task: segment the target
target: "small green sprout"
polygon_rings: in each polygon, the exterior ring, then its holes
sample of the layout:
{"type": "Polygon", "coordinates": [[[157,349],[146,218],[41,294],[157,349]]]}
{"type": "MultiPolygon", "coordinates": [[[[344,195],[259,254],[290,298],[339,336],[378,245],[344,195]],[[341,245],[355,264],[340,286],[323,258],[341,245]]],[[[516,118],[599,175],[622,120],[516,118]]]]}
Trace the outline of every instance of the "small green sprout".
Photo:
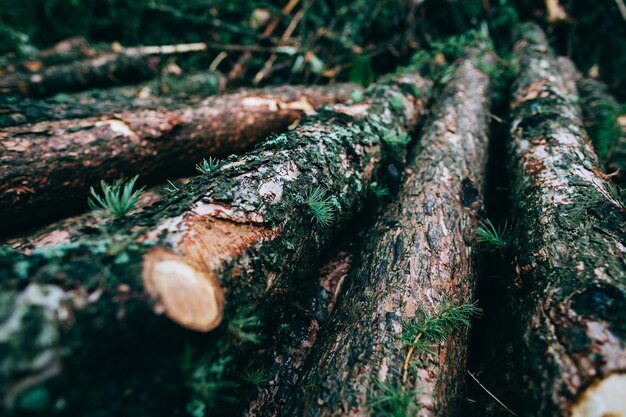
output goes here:
{"type": "Polygon", "coordinates": [[[185,383],[191,394],[191,398],[187,405],[187,412],[194,417],[205,417],[213,414],[218,407],[236,401],[232,391],[238,387],[239,383],[229,378],[228,371],[232,364],[234,357],[223,352],[219,347],[212,352],[198,356],[192,348],[187,348],[182,356],[181,367],[183,374],[187,375],[185,383]]]}
{"type": "Polygon", "coordinates": [[[409,134],[405,132],[400,131],[396,131],[385,134],[383,138],[383,141],[390,146],[395,147],[406,147],[411,139],[409,134]]]}
{"type": "Polygon", "coordinates": [[[477,239],[479,243],[484,244],[491,248],[491,250],[504,250],[508,245],[507,223],[505,222],[504,226],[500,228],[496,228],[490,220],[488,219],[482,221],[477,230],[477,239]]]}
{"type": "Polygon", "coordinates": [[[427,344],[437,340],[445,340],[450,332],[457,330],[470,325],[470,318],[479,315],[482,310],[473,303],[468,303],[457,305],[452,305],[447,303],[434,315],[430,315],[424,310],[421,311],[422,320],[413,321],[406,323],[403,327],[402,339],[407,347],[416,346],[415,340],[421,334],[419,338],[424,343],[422,351],[429,351],[427,344]]]}
{"type": "Polygon", "coordinates": [[[403,383],[407,381],[409,367],[411,363],[411,359],[414,351],[435,355],[434,346],[436,341],[446,340],[448,336],[452,331],[459,330],[471,324],[470,318],[479,315],[482,311],[473,303],[468,303],[457,305],[453,305],[449,303],[444,303],[440,310],[434,315],[429,314],[426,310],[421,310],[421,319],[414,320],[403,325],[402,339],[404,343],[409,349],[403,368],[403,383]]]}
{"type": "Polygon", "coordinates": [[[384,383],[377,380],[375,382],[376,388],[379,392],[368,400],[368,406],[377,416],[392,417],[403,417],[417,415],[419,408],[419,404],[416,398],[420,391],[410,389],[406,386],[398,383],[392,383],[388,381],[384,383]]]}
{"type": "Polygon", "coordinates": [[[388,188],[381,185],[376,182],[374,182],[370,184],[370,189],[373,193],[378,201],[381,202],[385,199],[390,196],[390,191],[388,188]]]}
{"type": "Polygon", "coordinates": [[[262,326],[262,324],[258,316],[251,314],[246,310],[242,310],[229,322],[228,329],[236,341],[242,343],[261,344],[262,340],[262,336],[260,333],[262,326]]]}
{"type": "Polygon", "coordinates": [[[138,176],[135,176],[125,184],[123,179],[115,180],[112,184],[108,184],[103,180],[100,182],[103,194],[101,197],[92,186],[90,189],[91,196],[88,200],[89,207],[95,211],[103,212],[113,217],[120,217],[132,210],[144,191],[145,187],[141,187],[139,190],[132,191],[138,176]]]}
{"type": "Polygon", "coordinates": [[[211,157],[209,157],[208,161],[205,157],[202,162],[197,164],[196,166],[196,170],[202,174],[207,174],[213,171],[219,167],[221,163],[219,159],[211,157]]]}
{"type": "Polygon", "coordinates": [[[261,370],[250,371],[246,371],[241,375],[241,379],[245,382],[257,386],[261,386],[266,384],[272,379],[267,375],[265,370],[261,369],[261,370]]]}
{"type": "Polygon", "coordinates": [[[317,186],[317,188],[310,190],[305,197],[307,206],[308,206],[312,216],[311,220],[315,220],[320,224],[324,226],[331,224],[335,217],[335,208],[332,197],[328,197],[323,188],[317,186]]]}

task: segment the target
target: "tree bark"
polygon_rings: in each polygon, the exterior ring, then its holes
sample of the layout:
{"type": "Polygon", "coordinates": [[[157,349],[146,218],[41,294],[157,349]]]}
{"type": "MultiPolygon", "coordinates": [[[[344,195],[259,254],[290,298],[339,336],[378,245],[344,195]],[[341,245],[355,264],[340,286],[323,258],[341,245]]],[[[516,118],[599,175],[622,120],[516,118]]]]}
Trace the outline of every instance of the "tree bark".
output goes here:
{"type": "Polygon", "coordinates": [[[587,138],[578,113],[541,29],[532,23],[520,26],[514,56],[521,68],[513,90],[508,161],[512,177],[511,196],[513,207],[512,241],[515,252],[515,276],[510,285],[510,303],[514,312],[517,337],[516,351],[519,367],[522,415],[530,416],[572,416],[621,415],[626,412],[621,394],[626,391],[626,355],[623,313],[626,307],[626,266],[623,261],[626,250],[625,209],[613,193],[587,138]]]}
{"type": "Polygon", "coordinates": [[[626,187],[626,129],[618,122],[622,112],[620,104],[609,94],[607,85],[595,79],[586,78],[578,81],[577,85],[580,93],[582,107],[586,130],[595,146],[600,159],[604,164],[608,174],[616,173],[613,179],[620,187],[626,187]]]}
{"type": "Polygon", "coordinates": [[[98,52],[92,49],[86,39],[81,36],[76,36],[59,42],[51,47],[37,52],[26,58],[0,59],[0,65],[4,68],[0,70],[0,74],[4,75],[21,71],[36,72],[46,67],[54,65],[65,64],[75,61],[92,57],[98,52]]]}
{"type": "MultiPolygon", "coordinates": [[[[89,349],[123,352],[122,359],[140,357],[141,366],[151,366],[128,343],[139,337],[151,358],[153,346],[182,350],[185,346],[169,333],[154,331],[164,326],[161,312],[181,326],[167,327],[175,334],[180,327],[207,332],[243,309],[262,315],[263,311],[277,308],[273,301],[305,284],[321,252],[359,210],[383,157],[384,140],[416,127],[430,93],[430,83],[415,75],[403,75],[369,90],[363,103],[326,107],[289,132],[272,137],[242,157],[231,157],[209,174],[197,176],[175,193],[138,213],[101,225],[102,234],[60,245],[34,250],[29,254],[4,247],[0,248],[0,281],[5,295],[0,301],[0,316],[12,323],[8,341],[0,336],[0,346],[10,359],[20,357],[19,367],[0,368],[6,403],[14,400],[22,393],[58,374],[67,383],[77,376],[88,384],[93,375],[107,375],[102,367],[112,359],[98,363],[89,349]],[[331,225],[314,221],[307,201],[312,191],[324,189],[328,199],[319,199],[327,210],[334,210],[331,225]],[[12,307],[19,303],[41,310],[37,328],[27,327],[29,315],[12,307]],[[44,343],[33,343],[43,331],[51,338],[44,343]],[[60,363],[73,372],[60,372],[60,363]],[[117,348],[117,342],[127,345],[127,349],[117,348]]],[[[85,401],[84,391],[93,387],[64,386],[77,402],[85,401]]],[[[168,363],[155,367],[153,361],[149,372],[164,372],[174,366],[168,363]]],[[[47,387],[63,397],[53,379],[47,387]]],[[[135,375],[132,360],[125,371],[135,375]]],[[[156,377],[148,380],[152,386],[159,381],[156,377]]],[[[110,390],[123,389],[119,387],[108,384],[110,390]]]]}
{"type": "Polygon", "coordinates": [[[397,406],[402,415],[431,416],[456,415],[463,384],[467,345],[467,329],[451,332],[445,340],[430,340],[434,354],[416,350],[412,361],[407,359],[409,348],[401,340],[406,325],[426,319],[423,312],[434,317],[446,306],[456,306],[471,302],[475,285],[475,231],[478,211],[482,205],[480,191],[484,187],[488,140],[490,97],[489,78],[468,58],[460,63],[434,110],[432,120],[427,124],[399,195],[367,235],[371,237],[361,252],[361,262],[346,279],[347,290],[341,295],[329,324],[323,331],[311,357],[310,366],[283,416],[305,416],[382,415],[385,409],[397,406]],[[402,404],[376,403],[387,390],[383,386],[406,395],[407,401],[402,404]],[[412,362],[406,374],[404,368],[405,361],[412,362]]]}
{"type": "Polygon", "coordinates": [[[8,74],[0,82],[0,93],[42,97],[62,92],[69,92],[142,81],[154,77],[159,69],[160,57],[143,54],[110,53],[82,61],[61,65],[52,66],[34,74],[8,74]]]}
{"type": "Polygon", "coordinates": [[[150,81],[131,86],[114,87],[103,90],[92,90],[82,93],[73,94],[63,98],[40,99],[12,96],[0,96],[0,128],[30,124],[46,121],[57,121],[69,119],[82,118],[118,113],[127,111],[165,108],[171,110],[190,105],[197,104],[208,97],[224,91],[225,81],[220,73],[200,72],[185,75],[180,77],[167,75],[150,81]]]}
{"type": "Polygon", "coordinates": [[[221,156],[244,150],[260,139],[271,133],[283,131],[306,112],[324,104],[346,101],[356,86],[345,84],[322,87],[286,87],[252,90],[207,99],[198,105],[180,108],[131,111],[99,117],[58,121],[5,129],[0,134],[2,141],[0,145],[0,212],[5,218],[0,227],[0,233],[26,226],[34,226],[37,222],[67,214],[85,207],[89,188],[98,184],[100,180],[109,180],[138,173],[145,183],[163,182],[168,177],[175,178],[193,171],[194,164],[209,156],[221,156]]]}
{"type": "Polygon", "coordinates": [[[256,372],[268,378],[256,387],[254,386],[250,401],[241,401],[247,406],[241,415],[248,417],[277,416],[284,406],[290,394],[297,386],[307,359],[316,342],[320,330],[333,310],[342,284],[352,264],[352,253],[344,248],[334,255],[319,271],[319,280],[316,288],[308,288],[300,294],[290,295],[286,308],[272,321],[281,325],[273,330],[271,346],[255,352],[251,362],[247,368],[248,372],[256,372]]]}

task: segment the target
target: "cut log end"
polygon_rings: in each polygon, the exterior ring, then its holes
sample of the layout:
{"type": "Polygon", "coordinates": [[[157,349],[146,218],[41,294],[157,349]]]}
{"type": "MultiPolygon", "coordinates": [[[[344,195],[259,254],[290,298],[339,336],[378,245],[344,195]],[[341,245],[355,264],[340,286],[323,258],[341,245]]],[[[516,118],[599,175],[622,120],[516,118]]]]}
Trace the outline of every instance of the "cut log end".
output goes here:
{"type": "Polygon", "coordinates": [[[612,374],[598,381],[590,386],[582,393],[572,409],[571,417],[626,417],[626,379],[626,373],[621,373],[617,374],[612,374]]]}
{"type": "Polygon", "coordinates": [[[158,305],[163,308],[167,316],[176,322],[189,329],[205,332],[214,329],[221,323],[224,299],[222,290],[214,277],[209,276],[210,272],[204,272],[187,262],[180,256],[161,249],[155,249],[145,256],[142,277],[144,285],[149,294],[158,301],[158,305]]]}

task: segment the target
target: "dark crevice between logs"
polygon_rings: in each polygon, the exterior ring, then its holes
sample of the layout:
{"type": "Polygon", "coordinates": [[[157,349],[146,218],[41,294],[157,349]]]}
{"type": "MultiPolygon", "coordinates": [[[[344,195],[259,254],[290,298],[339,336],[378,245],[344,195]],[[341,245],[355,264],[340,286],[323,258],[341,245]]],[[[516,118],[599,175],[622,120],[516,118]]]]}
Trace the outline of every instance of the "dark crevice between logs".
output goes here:
{"type": "MultiPolygon", "coordinates": [[[[477,293],[477,302],[482,311],[481,315],[473,319],[470,334],[468,369],[488,390],[514,412],[517,408],[513,379],[512,338],[510,323],[512,319],[506,300],[506,277],[511,276],[510,247],[506,250],[492,250],[483,244],[479,260],[479,267],[477,293]]],[[[509,136],[507,129],[508,98],[510,94],[511,82],[496,87],[503,91],[494,91],[494,97],[500,97],[504,100],[493,100],[490,132],[490,142],[483,219],[489,219],[497,228],[504,229],[510,213],[509,188],[509,176],[506,166],[506,149],[509,136]]],[[[464,415],[478,415],[490,417],[512,416],[467,374],[467,385],[464,415]]]]}

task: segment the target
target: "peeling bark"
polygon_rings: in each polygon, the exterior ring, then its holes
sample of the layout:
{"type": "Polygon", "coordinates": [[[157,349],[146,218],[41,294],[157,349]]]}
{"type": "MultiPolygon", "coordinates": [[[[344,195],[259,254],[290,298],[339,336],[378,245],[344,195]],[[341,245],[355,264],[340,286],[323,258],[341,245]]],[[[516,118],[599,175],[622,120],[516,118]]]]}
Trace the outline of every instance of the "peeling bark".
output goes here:
{"type": "MultiPolygon", "coordinates": [[[[31,332],[19,318],[9,341],[0,339],[0,347],[10,355],[21,355],[22,369],[0,369],[5,403],[18,395],[9,389],[19,385],[21,392],[45,382],[54,400],[71,396],[72,406],[94,407],[87,400],[97,393],[90,384],[67,387],[68,382],[78,378],[83,381],[106,372],[97,361],[90,348],[100,352],[99,342],[114,352],[118,343],[125,345],[124,354],[135,359],[140,354],[127,345],[140,339],[142,346],[150,346],[140,359],[141,366],[149,366],[153,348],[183,349],[184,345],[170,335],[182,334],[182,327],[202,331],[212,330],[244,307],[259,314],[275,307],[274,301],[305,283],[321,252],[361,207],[383,156],[383,138],[414,128],[423,112],[430,93],[430,84],[416,75],[403,75],[368,90],[365,101],[357,104],[326,107],[289,132],[272,137],[244,156],[228,158],[217,170],[194,178],[177,192],[135,214],[101,225],[102,234],[64,244],[36,249],[28,253],[0,247],[0,284],[5,295],[0,301],[0,312],[12,311],[12,306],[29,288],[26,284],[42,286],[56,294],[62,290],[62,305],[69,309],[66,321],[52,314],[31,332]],[[335,212],[332,226],[313,221],[306,200],[308,193],[317,187],[324,187],[335,212]],[[31,350],[18,350],[51,323],[61,332],[45,345],[31,345],[31,350]],[[63,362],[63,372],[46,373],[52,369],[35,361],[42,353],[50,359],[50,367],[63,362]],[[163,313],[182,326],[164,325],[163,313]],[[154,331],[164,326],[172,332],[154,331]],[[31,374],[37,376],[36,382],[29,383],[31,374]]],[[[128,383],[140,384],[140,379],[107,386],[109,390],[121,390],[128,383]]],[[[168,371],[174,364],[155,365],[150,374],[168,371]]],[[[130,362],[125,371],[133,375],[135,364],[130,362]]],[[[149,383],[165,390],[155,377],[149,383]]]]}
{"type": "Polygon", "coordinates": [[[626,210],[612,191],[587,138],[576,107],[571,99],[555,58],[549,50],[543,31],[533,23],[520,26],[514,54],[520,68],[511,104],[509,166],[512,177],[513,224],[512,231],[516,275],[510,285],[510,303],[516,318],[516,348],[521,386],[520,392],[523,415],[531,416],[596,415],[623,415],[626,409],[610,398],[615,389],[624,391],[623,373],[626,369],[625,329],[623,316],[626,306],[626,266],[624,262],[626,250],[626,210]]]}
{"type": "Polygon", "coordinates": [[[209,155],[220,156],[244,150],[270,133],[282,131],[303,115],[324,104],[346,101],[356,87],[349,84],[319,87],[286,87],[245,91],[207,99],[198,105],[183,108],[129,111],[98,117],[47,122],[6,129],[0,132],[0,213],[5,217],[0,227],[0,232],[27,226],[84,208],[90,187],[99,184],[99,180],[109,180],[139,173],[143,182],[151,183],[162,182],[168,177],[175,178],[193,171],[193,165],[209,155]]]}
{"type": "MultiPolygon", "coordinates": [[[[373,405],[381,392],[380,384],[398,388],[403,384],[403,369],[408,350],[401,340],[403,325],[421,319],[421,309],[434,316],[446,305],[457,305],[471,302],[475,285],[475,231],[478,211],[482,204],[479,191],[484,187],[488,141],[490,93],[488,76],[478,70],[470,59],[463,59],[434,109],[432,119],[425,127],[418,148],[407,171],[408,175],[395,202],[389,205],[382,217],[367,234],[370,238],[361,252],[361,261],[346,279],[346,287],[309,360],[310,365],[284,416],[354,416],[377,415],[373,405]]],[[[467,329],[448,335],[447,340],[432,341],[436,355],[416,351],[414,358],[419,360],[407,375],[406,383],[407,391],[417,389],[403,415],[436,416],[456,415],[463,384],[467,345],[467,329]]]]}

